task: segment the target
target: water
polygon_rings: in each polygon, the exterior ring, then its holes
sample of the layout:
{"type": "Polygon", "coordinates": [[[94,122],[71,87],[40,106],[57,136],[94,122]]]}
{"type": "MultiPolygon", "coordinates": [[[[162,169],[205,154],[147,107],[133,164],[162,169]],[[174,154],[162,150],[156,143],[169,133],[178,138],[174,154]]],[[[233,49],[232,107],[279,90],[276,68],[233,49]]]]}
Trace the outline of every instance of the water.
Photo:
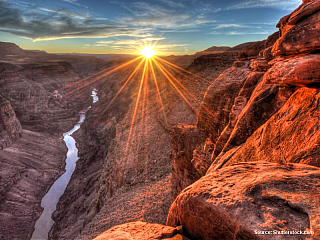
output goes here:
{"type": "MultiPolygon", "coordinates": [[[[31,240],[44,240],[48,238],[48,233],[54,223],[51,217],[52,213],[56,210],[56,206],[60,198],[64,192],[70,180],[72,174],[75,169],[76,165],[76,161],[79,159],[78,154],[78,150],[76,146],[76,141],[71,135],[80,128],[81,123],[83,123],[85,119],[85,114],[91,107],[91,106],[84,110],[80,112],[80,118],[79,122],[75,125],[73,129],[63,134],[65,143],[68,149],[66,161],[66,172],[58,179],[55,182],[51,187],[47,194],[42,199],[41,205],[44,209],[43,213],[37,221],[35,225],[35,230],[33,233],[31,240]]],[[[97,90],[93,88],[92,95],[93,99],[93,103],[98,102],[97,90]]]]}

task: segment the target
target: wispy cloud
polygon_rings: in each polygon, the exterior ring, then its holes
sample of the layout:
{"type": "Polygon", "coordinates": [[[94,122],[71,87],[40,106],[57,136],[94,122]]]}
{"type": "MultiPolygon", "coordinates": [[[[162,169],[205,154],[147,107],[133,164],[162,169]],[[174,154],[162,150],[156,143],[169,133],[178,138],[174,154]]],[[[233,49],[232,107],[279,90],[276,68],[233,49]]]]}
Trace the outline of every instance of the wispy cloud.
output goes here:
{"type": "Polygon", "coordinates": [[[79,4],[77,0],[62,0],[62,1],[70,3],[78,6],[88,8],[87,6],[80,4],[79,4]]]}
{"type": "Polygon", "coordinates": [[[301,0],[280,0],[282,1],[276,0],[252,0],[248,1],[236,4],[231,6],[225,9],[228,10],[246,9],[249,8],[264,8],[268,7],[288,10],[293,10],[298,7],[301,3],[301,0]]]}
{"type": "Polygon", "coordinates": [[[85,15],[70,11],[71,10],[60,9],[56,10],[47,8],[33,8],[33,6],[25,7],[23,12],[16,4],[18,2],[8,2],[0,1],[0,31],[7,32],[19,36],[32,39],[35,41],[44,40],[51,40],[65,38],[103,38],[113,36],[124,36],[141,37],[141,30],[137,28],[127,28],[119,24],[100,18],[95,18],[89,15],[85,15]]]}
{"type": "Polygon", "coordinates": [[[213,29],[229,28],[247,28],[247,26],[239,24],[219,24],[218,26],[213,29]]]}
{"type": "Polygon", "coordinates": [[[202,15],[197,10],[192,13],[183,10],[185,6],[180,3],[171,1],[162,1],[160,2],[165,3],[171,6],[171,8],[166,8],[160,5],[156,5],[145,2],[135,2],[131,4],[126,4],[122,2],[112,2],[119,5],[126,9],[133,14],[134,17],[132,17],[129,22],[127,16],[122,19],[120,18],[116,20],[134,27],[147,27],[163,29],[180,29],[194,27],[215,21],[207,19],[202,15]]]}
{"type": "Polygon", "coordinates": [[[208,34],[215,35],[269,35],[273,33],[273,31],[254,31],[250,32],[246,31],[229,31],[225,32],[215,31],[211,31],[213,32],[209,32],[208,34]]]}
{"type": "MultiPolygon", "coordinates": [[[[91,16],[88,11],[80,13],[65,9],[54,9],[47,6],[37,6],[30,2],[23,2],[23,9],[18,1],[12,2],[0,0],[0,31],[31,39],[35,41],[60,39],[65,38],[102,38],[122,36],[128,36],[132,38],[145,39],[142,41],[158,41],[159,36],[154,36],[154,32],[172,31],[183,32],[195,32],[197,27],[205,24],[215,22],[214,20],[209,20],[202,16],[196,11],[184,11],[184,4],[174,1],[169,0],[161,1],[161,5],[157,5],[155,0],[152,5],[148,2],[132,2],[124,4],[124,2],[117,1],[111,2],[119,5],[128,10],[132,14],[115,18],[110,20],[99,16],[91,16]]],[[[77,0],[62,0],[75,5],[80,5],[77,0]]],[[[106,43],[96,43],[101,45],[106,43]]]]}

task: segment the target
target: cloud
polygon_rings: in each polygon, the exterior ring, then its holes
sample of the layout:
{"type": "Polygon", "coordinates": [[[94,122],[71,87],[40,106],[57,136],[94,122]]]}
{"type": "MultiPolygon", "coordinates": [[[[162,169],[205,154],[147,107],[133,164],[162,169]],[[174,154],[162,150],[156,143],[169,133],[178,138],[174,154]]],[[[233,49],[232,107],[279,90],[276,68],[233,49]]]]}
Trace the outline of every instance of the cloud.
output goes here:
{"type": "Polygon", "coordinates": [[[87,6],[79,4],[77,1],[78,0],[62,0],[62,1],[70,3],[78,6],[88,8],[87,6]]]}
{"type": "Polygon", "coordinates": [[[215,35],[270,35],[275,31],[254,31],[250,32],[246,31],[231,31],[225,32],[211,31],[213,32],[209,32],[208,34],[215,35]]]}
{"type": "Polygon", "coordinates": [[[227,28],[231,28],[229,27],[236,28],[244,28],[248,27],[240,24],[221,24],[219,25],[213,29],[227,28]]]}
{"type": "MultiPolygon", "coordinates": [[[[65,9],[53,9],[49,7],[39,6],[33,4],[29,2],[12,2],[0,0],[0,31],[31,39],[35,41],[60,39],[67,38],[103,38],[121,36],[127,36],[141,39],[144,38],[144,41],[156,41],[163,40],[153,35],[156,29],[162,31],[194,32],[198,26],[215,21],[199,17],[199,13],[187,13],[183,10],[184,6],[177,2],[168,0],[164,1],[160,1],[163,5],[152,5],[147,2],[130,2],[130,4],[118,1],[112,2],[120,5],[131,12],[131,16],[125,16],[111,20],[104,18],[93,16],[87,12],[82,14],[65,9]],[[164,5],[170,6],[165,8],[164,5]]],[[[63,0],[66,2],[78,5],[77,0],[63,0]]],[[[101,46],[106,43],[96,43],[101,46]]]]}
{"type": "Polygon", "coordinates": [[[293,10],[297,8],[301,3],[301,0],[280,0],[282,1],[276,0],[250,0],[245,2],[244,2],[233,5],[225,9],[226,10],[236,10],[240,9],[257,8],[275,8],[287,10],[293,10]]]}
{"type": "Polygon", "coordinates": [[[126,28],[109,21],[103,20],[86,15],[79,14],[68,10],[62,9],[55,10],[46,8],[39,8],[25,7],[23,11],[21,10],[14,4],[7,2],[0,1],[0,31],[10,33],[19,36],[32,39],[35,41],[44,40],[51,40],[65,38],[103,38],[113,36],[128,36],[137,37],[142,31],[138,29],[126,28]]]}
{"type": "Polygon", "coordinates": [[[112,3],[117,4],[128,10],[128,11],[134,15],[129,20],[127,16],[123,18],[119,18],[116,20],[133,27],[146,27],[162,29],[181,29],[185,28],[194,27],[208,23],[215,22],[215,21],[206,19],[203,14],[203,10],[201,13],[196,11],[186,13],[185,6],[180,3],[175,2],[167,0],[165,1],[158,1],[164,4],[170,5],[170,8],[165,8],[161,5],[157,5],[146,2],[135,2],[131,4],[126,4],[122,2],[113,1],[112,3]]]}

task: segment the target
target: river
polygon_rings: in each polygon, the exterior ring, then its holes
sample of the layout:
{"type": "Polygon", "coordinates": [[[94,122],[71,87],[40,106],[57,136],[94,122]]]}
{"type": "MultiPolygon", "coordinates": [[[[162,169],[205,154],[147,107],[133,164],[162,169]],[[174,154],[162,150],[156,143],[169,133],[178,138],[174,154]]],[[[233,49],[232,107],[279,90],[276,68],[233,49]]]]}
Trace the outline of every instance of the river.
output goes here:
{"type": "MultiPolygon", "coordinates": [[[[73,172],[75,169],[77,160],[79,159],[78,154],[78,150],[76,146],[76,141],[71,135],[80,128],[82,122],[84,122],[86,113],[91,107],[91,106],[86,109],[80,112],[80,119],[78,123],[69,131],[63,134],[65,143],[68,149],[66,161],[66,171],[61,177],[56,180],[42,200],[41,205],[44,209],[43,213],[37,221],[35,225],[35,229],[32,236],[31,240],[44,240],[48,238],[48,234],[50,230],[54,223],[51,217],[52,213],[56,210],[56,206],[60,198],[64,192],[69,182],[73,172]]],[[[93,88],[92,95],[93,99],[93,103],[98,102],[97,90],[93,88]]]]}

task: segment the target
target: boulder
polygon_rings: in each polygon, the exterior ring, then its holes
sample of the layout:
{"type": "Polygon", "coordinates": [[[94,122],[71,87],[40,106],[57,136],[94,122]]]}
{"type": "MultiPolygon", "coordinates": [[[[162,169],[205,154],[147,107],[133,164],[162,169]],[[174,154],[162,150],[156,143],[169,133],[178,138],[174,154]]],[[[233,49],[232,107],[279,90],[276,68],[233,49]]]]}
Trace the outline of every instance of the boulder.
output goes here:
{"type": "Polygon", "coordinates": [[[247,77],[251,72],[249,68],[237,68],[233,67],[228,69],[215,80],[209,87],[206,92],[202,103],[200,109],[198,116],[197,123],[197,128],[201,131],[212,140],[214,144],[229,121],[229,115],[235,99],[238,95],[247,77]]]}
{"type": "Polygon", "coordinates": [[[320,186],[320,168],[299,164],[281,164],[261,162],[254,163],[241,163],[218,170],[210,171],[202,178],[182,191],[171,206],[166,224],[173,227],[181,225],[191,239],[215,240],[244,239],[275,239],[279,240],[296,239],[320,239],[320,196],[318,190],[320,186]],[[284,231],[301,231],[313,231],[315,235],[288,234],[275,234],[284,231]],[[271,231],[273,234],[258,234],[258,231],[271,231]]]}
{"type": "Polygon", "coordinates": [[[307,86],[311,84],[313,85],[320,82],[320,54],[313,54],[297,57],[291,58],[281,61],[276,62],[267,72],[264,77],[265,84],[276,84],[282,86],[307,86]]]}
{"type": "Polygon", "coordinates": [[[165,239],[170,240],[168,239],[175,240],[187,240],[189,239],[179,234],[177,228],[154,223],[149,223],[138,221],[115,226],[101,234],[93,240],[148,240],[152,239],[156,240],[165,239]]]}
{"type": "Polygon", "coordinates": [[[320,115],[320,107],[319,103],[320,99],[320,89],[304,88],[300,88],[292,95],[279,111],[274,114],[271,118],[251,135],[246,141],[233,155],[226,158],[222,156],[217,163],[215,161],[216,166],[212,165],[209,170],[229,166],[235,163],[242,162],[265,161],[279,163],[302,163],[320,167],[320,149],[319,145],[320,139],[320,125],[319,121],[320,115]]]}
{"type": "Polygon", "coordinates": [[[320,49],[320,33],[319,29],[320,15],[320,1],[316,0],[308,3],[303,4],[298,8],[291,14],[281,19],[277,26],[280,28],[280,33],[281,37],[277,40],[273,47],[272,52],[274,56],[280,56],[297,55],[303,53],[309,53],[314,52],[320,49]]]}

